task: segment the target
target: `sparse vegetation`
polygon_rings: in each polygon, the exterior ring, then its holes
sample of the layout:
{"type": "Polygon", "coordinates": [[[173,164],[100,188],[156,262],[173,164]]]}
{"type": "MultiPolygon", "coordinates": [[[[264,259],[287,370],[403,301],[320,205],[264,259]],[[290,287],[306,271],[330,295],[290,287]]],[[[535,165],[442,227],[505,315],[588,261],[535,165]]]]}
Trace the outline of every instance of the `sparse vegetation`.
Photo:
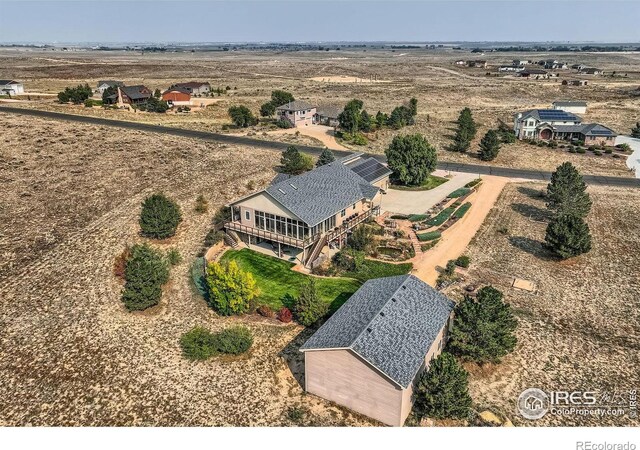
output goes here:
{"type": "Polygon", "coordinates": [[[79,85],[75,87],[66,87],[63,91],[59,92],[57,96],[60,103],[66,103],[81,104],[83,103],[92,96],[92,89],[86,83],[83,85],[79,85]]]}

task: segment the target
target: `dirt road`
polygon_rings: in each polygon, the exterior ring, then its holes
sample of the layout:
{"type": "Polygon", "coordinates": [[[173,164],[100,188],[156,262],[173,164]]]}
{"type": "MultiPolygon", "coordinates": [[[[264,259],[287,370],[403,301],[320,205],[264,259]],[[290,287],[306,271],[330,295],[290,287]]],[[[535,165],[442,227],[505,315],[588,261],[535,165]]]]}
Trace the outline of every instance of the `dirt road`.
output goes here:
{"type": "Polygon", "coordinates": [[[481,226],[489,212],[495,203],[504,187],[510,180],[504,178],[487,176],[483,178],[483,182],[478,191],[468,198],[472,205],[467,214],[450,228],[443,233],[440,242],[433,248],[424,254],[422,258],[414,263],[413,273],[418,277],[434,287],[438,276],[437,267],[444,267],[449,259],[454,259],[463,254],[474,236],[481,226]]]}

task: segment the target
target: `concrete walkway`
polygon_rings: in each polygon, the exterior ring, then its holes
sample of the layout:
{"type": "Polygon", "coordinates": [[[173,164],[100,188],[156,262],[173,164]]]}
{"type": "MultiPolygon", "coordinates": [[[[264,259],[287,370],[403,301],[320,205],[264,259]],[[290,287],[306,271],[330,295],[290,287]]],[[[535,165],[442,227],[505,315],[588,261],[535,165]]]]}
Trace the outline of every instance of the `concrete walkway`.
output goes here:
{"type": "Polygon", "coordinates": [[[631,136],[618,136],[616,139],[616,145],[624,143],[628,144],[632,148],[633,152],[632,154],[628,156],[626,163],[630,169],[635,170],[635,174],[636,178],[640,178],[640,139],[629,137],[631,136]]]}
{"type": "Polygon", "coordinates": [[[464,186],[471,181],[479,177],[475,174],[450,172],[437,170],[432,175],[443,177],[450,174],[453,177],[448,181],[433,189],[424,191],[413,191],[389,189],[386,194],[382,196],[381,203],[381,209],[392,213],[403,214],[423,214],[449,195],[453,191],[464,186]]]}

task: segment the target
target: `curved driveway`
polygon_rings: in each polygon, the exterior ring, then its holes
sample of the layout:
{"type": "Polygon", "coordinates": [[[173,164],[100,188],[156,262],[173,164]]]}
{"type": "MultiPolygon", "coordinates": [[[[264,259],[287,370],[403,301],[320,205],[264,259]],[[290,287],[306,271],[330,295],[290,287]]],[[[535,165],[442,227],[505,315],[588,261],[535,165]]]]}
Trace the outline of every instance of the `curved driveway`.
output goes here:
{"type": "MultiPolygon", "coordinates": [[[[155,125],[136,122],[125,121],[39,110],[5,106],[0,106],[0,112],[26,115],[58,120],[62,120],[106,126],[125,128],[204,140],[283,151],[289,144],[281,142],[263,140],[245,136],[238,136],[155,125]]],[[[549,181],[551,172],[524,169],[517,169],[480,165],[442,162],[437,164],[440,170],[504,177],[537,181],[549,181]]],[[[596,185],[627,187],[640,187],[640,179],[608,176],[584,175],[585,183],[596,185]]],[[[296,145],[300,150],[313,155],[319,155],[322,151],[323,147],[296,145]]],[[[337,157],[346,156],[352,152],[347,151],[333,150],[337,157]]],[[[385,155],[370,155],[381,161],[385,163],[385,155]]]]}

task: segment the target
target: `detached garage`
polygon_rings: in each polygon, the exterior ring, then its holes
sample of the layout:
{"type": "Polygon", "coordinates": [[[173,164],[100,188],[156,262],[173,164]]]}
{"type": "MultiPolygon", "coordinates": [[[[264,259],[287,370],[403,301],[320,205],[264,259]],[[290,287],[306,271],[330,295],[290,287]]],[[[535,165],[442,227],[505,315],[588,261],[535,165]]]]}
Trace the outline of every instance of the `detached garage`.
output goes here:
{"type": "Polygon", "coordinates": [[[162,93],[162,100],[166,101],[170,105],[177,105],[175,106],[184,105],[191,105],[191,92],[184,88],[172,88],[162,93]]]}
{"type": "Polygon", "coordinates": [[[300,348],[305,357],[305,388],[307,392],[317,395],[391,426],[402,426],[413,405],[413,390],[415,384],[432,359],[439,355],[446,342],[446,335],[454,305],[452,301],[413,275],[398,276],[369,280],[300,348]]]}

